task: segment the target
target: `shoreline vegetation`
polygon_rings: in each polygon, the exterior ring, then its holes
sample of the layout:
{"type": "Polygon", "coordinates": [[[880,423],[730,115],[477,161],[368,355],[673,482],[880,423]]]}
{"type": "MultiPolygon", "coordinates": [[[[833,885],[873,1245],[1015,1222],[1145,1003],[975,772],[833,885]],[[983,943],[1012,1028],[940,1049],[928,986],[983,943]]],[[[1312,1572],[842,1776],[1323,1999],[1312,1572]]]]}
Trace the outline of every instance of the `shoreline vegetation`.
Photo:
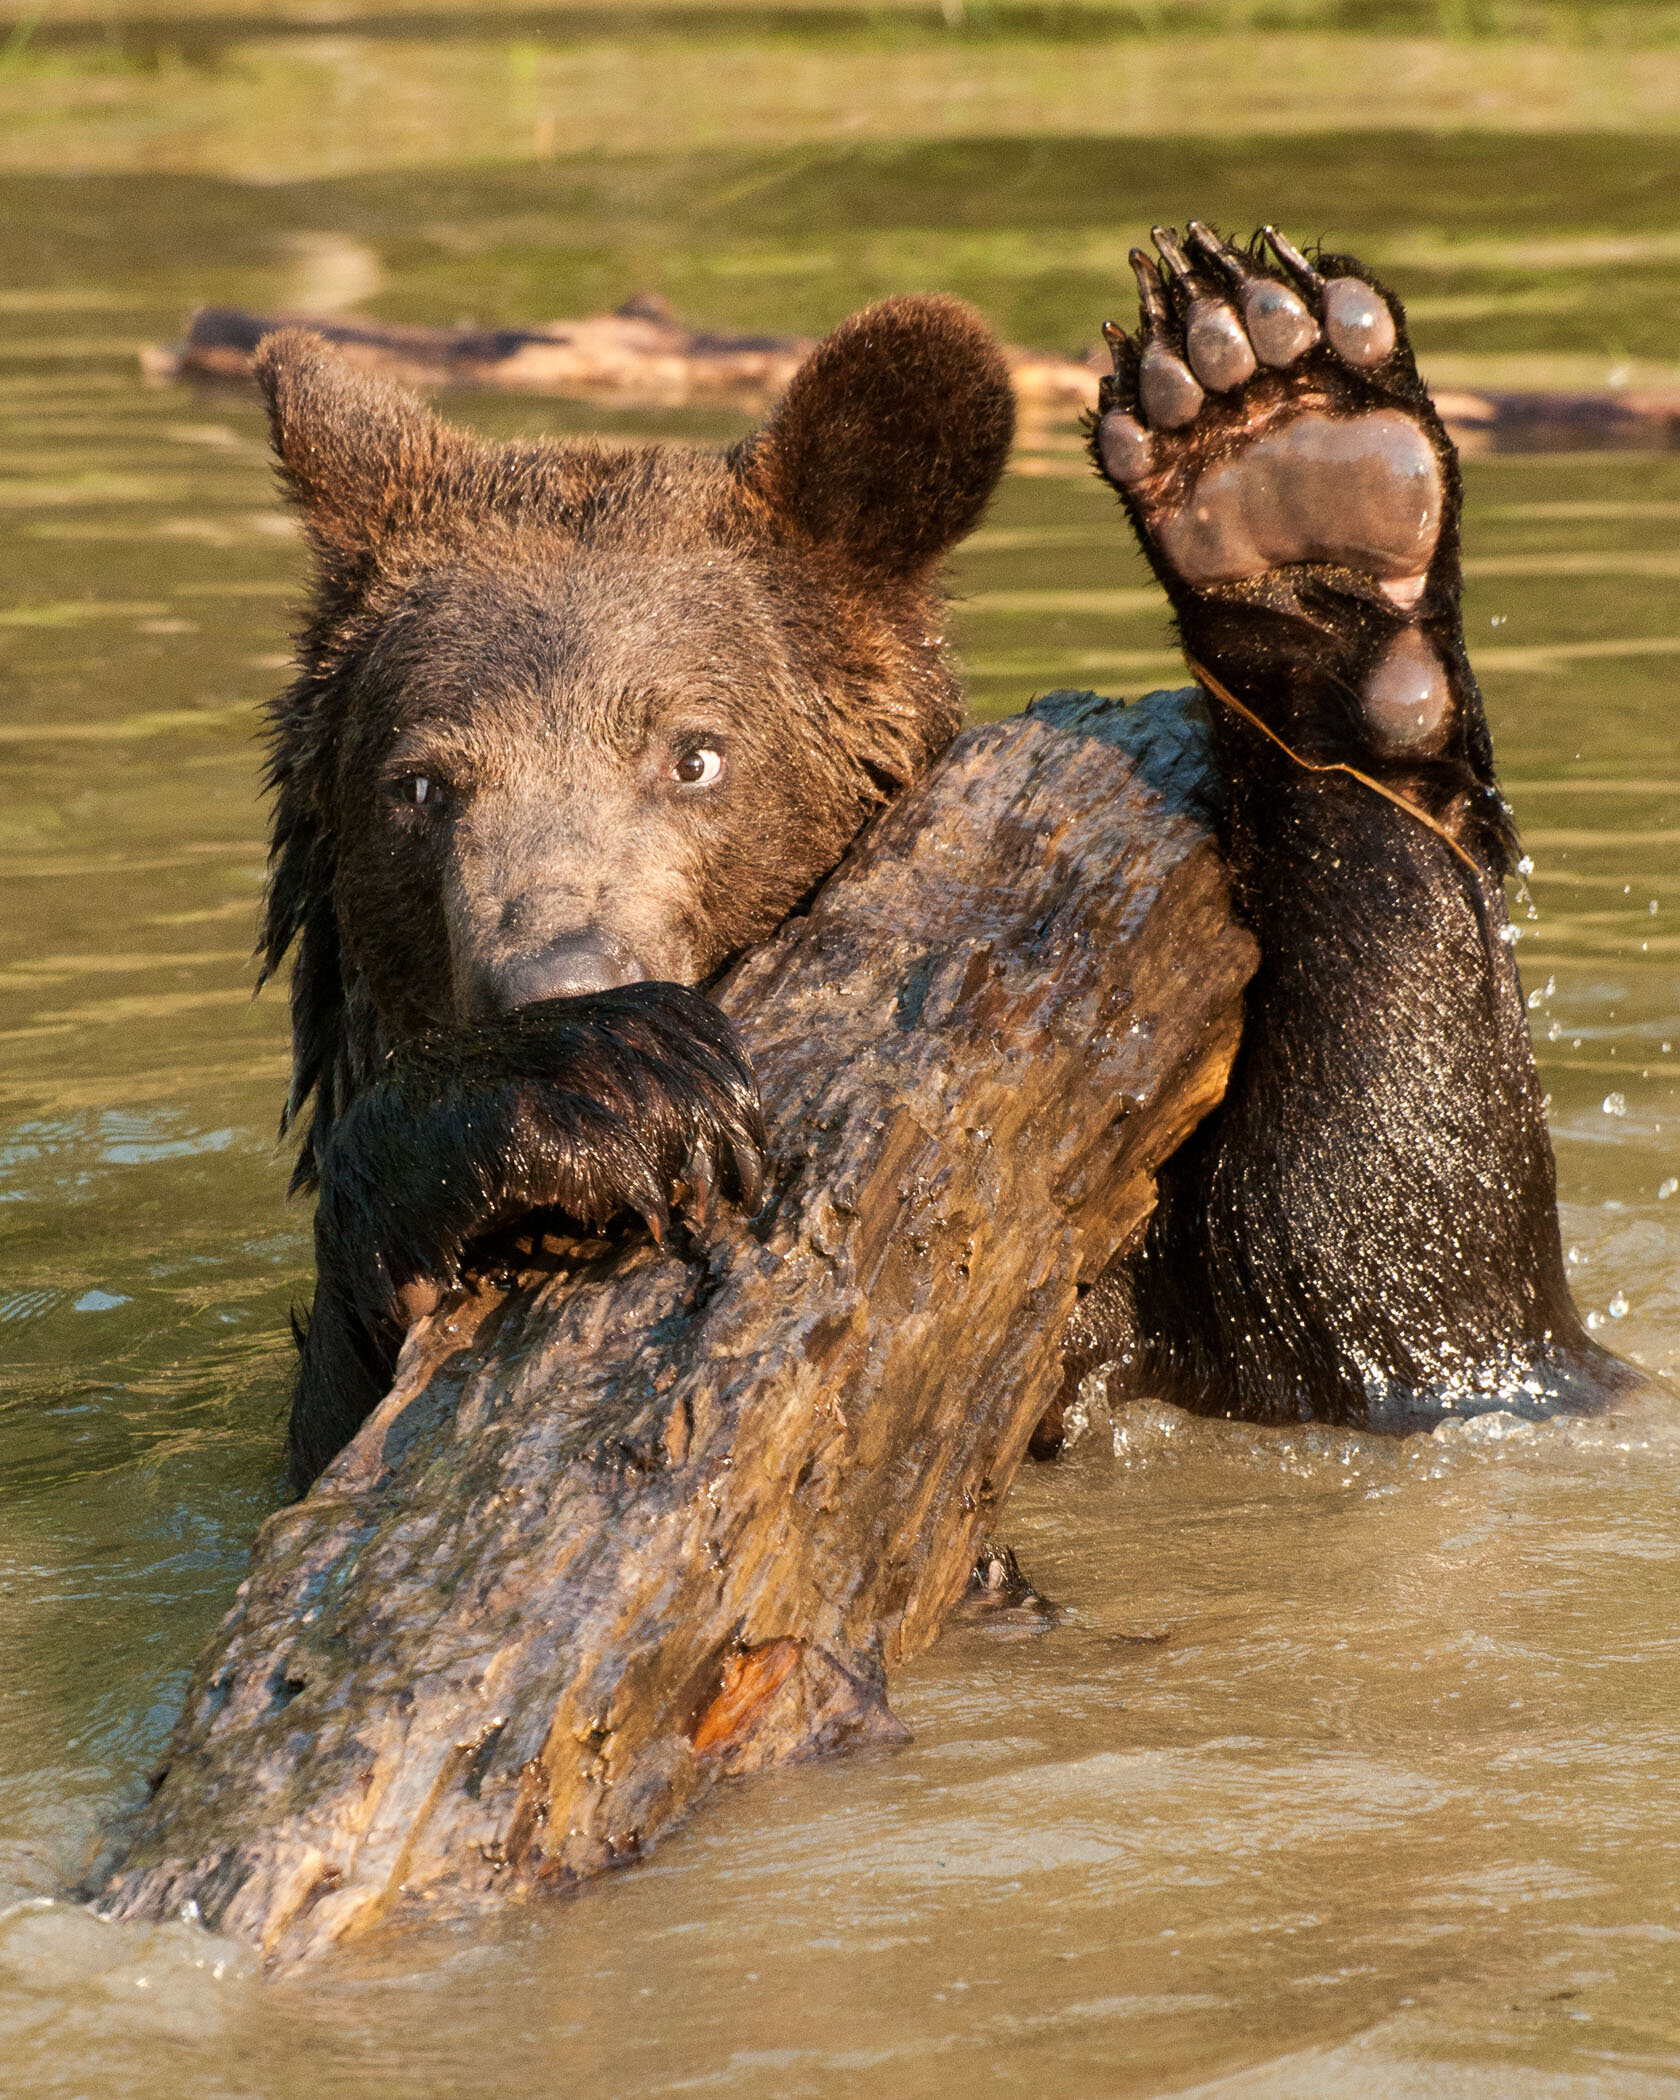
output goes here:
{"type": "Polygon", "coordinates": [[[580,156],[991,138],[1281,138],[1347,131],[1680,137],[1680,4],[1545,5],[1519,0],[1177,0],[1008,5],[995,0],[886,0],[886,4],[584,6],[372,0],[269,6],[265,0],[10,0],[0,11],[0,171],[42,173],[191,173],[265,184],[444,164],[480,166],[574,160],[580,156]]]}
{"type": "Polygon", "coordinates": [[[761,42],[779,35],[803,42],[866,38],[882,43],[1037,40],[1083,43],[1121,37],[1318,30],[1358,35],[1384,33],[1435,36],[1455,41],[1502,39],[1647,48],[1680,41],[1680,0],[755,0],[439,0],[4,0],[0,26],[23,25],[34,43],[154,41],[185,33],[213,37],[224,26],[280,35],[363,28],[405,40],[536,26],[553,37],[626,36],[661,30],[709,38],[721,31],[761,42]]]}

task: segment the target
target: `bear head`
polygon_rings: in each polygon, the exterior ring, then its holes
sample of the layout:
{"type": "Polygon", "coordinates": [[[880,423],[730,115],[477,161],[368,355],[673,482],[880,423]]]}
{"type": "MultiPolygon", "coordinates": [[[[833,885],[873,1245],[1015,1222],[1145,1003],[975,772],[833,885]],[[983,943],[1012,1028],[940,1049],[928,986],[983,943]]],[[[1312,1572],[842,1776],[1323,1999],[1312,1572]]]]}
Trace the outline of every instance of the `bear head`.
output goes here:
{"type": "Polygon", "coordinates": [[[315,1145],[395,1044],[535,1002],[653,978],[695,985],[782,920],[837,862],[871,811],[920,773],[958,728],[961,696],[943,657],[936,565],[978,518],[1004,467],[1014,422],[1003,356],[978,316],[952,299],[893,299],[857,315],[815,349],[762,429],[726,455],[669,444],[493,443],[444,424],[410,394],[358,371],[304,329],[270,334],[256,353],[281,471],[315,555],[315,589],[296,681],[272,708],[273,856],[261,945],[265,978],[294,946],[292,1117],[315,1096],[298,1178],[312,1178],[315,1145]]]}

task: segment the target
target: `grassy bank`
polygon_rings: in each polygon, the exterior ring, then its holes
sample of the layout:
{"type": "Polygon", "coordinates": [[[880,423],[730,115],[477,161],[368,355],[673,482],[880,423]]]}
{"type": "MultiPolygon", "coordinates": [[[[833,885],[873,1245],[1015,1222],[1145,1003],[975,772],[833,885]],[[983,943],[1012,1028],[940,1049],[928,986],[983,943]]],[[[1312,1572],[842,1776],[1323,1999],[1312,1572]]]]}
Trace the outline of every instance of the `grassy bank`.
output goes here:
{"type": "Polygon", "coordinates": [[[1033,39],[1084,42],[1114,37],[1294,30],[1435,35],[1465,40],[1490,37],[1647,47],[1680,40],[1680,0],[755,0],[437,0],[3,0],[0,25],[25,25],[36,44],[92,42],[154,48],[178,39],[199,45],[244,29],[276,34],[355,29],[401,39],[474,34],[495,26],[535,31],[550,39],[667,33],[707,36],[718,32],[810,42],[865,38],[884,45],[1033,39]]]}
{"type": "Polygon", "coordinates": [[[1330,8],[974,9],[950,0],[951,28],[938,10],[688,10],[250,17],[112,15],[102,23],[50,8],[18,17],[0,49],[0,170],[72,173],[200,173],[263,182],[439,165],[511,165],[588,155],[980,137],[1156,139],[1377,131],[1680,135],[1680,9],[1375,8],[1376,31],[1336,29],[1330,8]],[[1513,33],[1530,18],[1544,34],[1513,33]]]}
{"type": "MultiPolygon", "coordinates": [[[[1099,0],[1081,6],[921,0],[869,5],[535,7],[510,0],[156,0],[60,0],[27,15],[13,1],[12,30],[0,33],[0,264],[9,300],[107,299],[116,341],[125,299],[165,317],[205,302],[364,312],[394,320],[536,322],[658,291],[686,316],[724,326],[819,330],[870,297],[938,284],[971,298],[1014,340],[1078,351],[1126,294],[1126,250],[1150,223],[1198,213],[1239,229],[1269,218],[1360,251],[1404,287],[1430,375],[1443,384],[1588,387],[1675,383],[1680,362],[1680,3],[1567,7],[1503,0],[1099,0]]],[[[58,321],[26,335],[63,342],[58,321]]]]}

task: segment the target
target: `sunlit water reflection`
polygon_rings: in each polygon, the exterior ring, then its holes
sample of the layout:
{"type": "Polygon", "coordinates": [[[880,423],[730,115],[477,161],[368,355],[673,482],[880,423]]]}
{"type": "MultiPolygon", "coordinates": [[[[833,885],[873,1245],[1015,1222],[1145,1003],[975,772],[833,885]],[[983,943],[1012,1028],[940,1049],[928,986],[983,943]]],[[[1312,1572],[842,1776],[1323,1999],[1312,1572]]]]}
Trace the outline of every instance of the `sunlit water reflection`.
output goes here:
{"type": "MultiPolygon", "coordinates": [[[[0,2085],[32,2093],[403,2094],[522,2091],[943,2094],[996,2084],[1096,2096],[1197,2085],[1244,2093],[1673,2093],[1680,2070],[1680,1811],[1675,1519],[1680,1440],[1668,1418],[1503,1433],[1499,1419],[1402,1446],[1321,1431],[1257,1432],[1097,1403],[1072,1459],[1021,1482],[1006,1531],[1061,1613],[1052,1631],[959,1632],[896,1688],[915,1746],[743,1787],[613,1885],[470,1933],[373,1943],[305,1986],[258,1987],[243,1958],[188,1925],[121,1931],[49,1901],[86,1859],[98,1817],[132,1794],[167,1733],[187,1662],[224,1609],[258,1518],[276,1499],[288,1305],[307,1280],[307,1234],[271,1139],[286,1063],[282,1003],[251,1002],[248,954],[263,859],[255,705],[278,681],[300,550],[270,496],[258,418],[247,402],[142,389],[126,341],[173,330],[176,309],[30,309],[0,311],[0,868],[7,908],[0,930],[0,1626],[0,1904],[0,2085]]],[[[1680,1369],[1680,773],[1671,692],[1680,646],[1680,459],[1491,459],[1470,465],[1471,619],[1508,786],[1535,863],[1520,952],[1559,1152],[1572,1281],[1601,1338],[1659,1371],[1680,1369]]],[[[1134,691],[1176,675],[1159,601],[1066,432],[1042,431],[959,566],[957,629],[980,710],[1001,713],[1055,683],[1134,691]]],[[[483,401],[460,407],[497,431],[598,421],[578,408],[483,401]]]]}

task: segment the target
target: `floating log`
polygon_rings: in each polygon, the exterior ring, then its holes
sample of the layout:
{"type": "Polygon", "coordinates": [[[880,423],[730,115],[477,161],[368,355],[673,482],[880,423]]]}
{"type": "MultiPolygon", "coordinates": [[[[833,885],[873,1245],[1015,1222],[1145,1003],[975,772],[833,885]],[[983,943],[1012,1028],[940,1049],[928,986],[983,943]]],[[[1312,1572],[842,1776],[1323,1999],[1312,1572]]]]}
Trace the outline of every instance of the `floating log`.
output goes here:
{"type": "MultiPolygon", "coordinates": [[[[438,329],[205,308],[193,316],[184,342],[142,350],[142,367],[152,379],[250,380],[252,351],[265,333],[282,326],[305,325],[336,345],[348,361],[422,388],[487,388],[638,406],[713,405],[760,413],[778,396],[817,339],[790,335],[729,335],[686,328],[656,299],[644,296],[609,314],[526,329],[438,329]]],[[[1470,454],[1513,451],[1670,449],[1680,442],[1680,391],[1513,392],[1437,389],[1435,403],[1461,449],[1470,454]]],[[[1083,360],[1007,345],[1004,350],[1024,417],[1037,422],[1094,410],[1107,355],[1094,347],[1083,360]]]]}
{"type": "MultiPolygon", "coordinates": [[[[414,386],[498,389],[639,406],[720,406],[755,413],[769,407],[816,345],[814,336],[722,334],[684,327],[659,300],[644,296],[607,315],[558,321],[531,329],[439,329],[293,316],[263,316],[211,307],[194,314],[184,341],[172,347],[150,346],[141,352],[143,370],[153,379],[250,380],[252,352],[265,333],[284,326],[309,327],[337,346],[347,361],[414,386]]],[[[1023,409],[1070,415],[1095,406],[1098,380],[1107,356],[1087,362],[1009,346],[1004,350],[1023,409]]]]}
{"type": "Polygon", "coordinates": [[[1665,450],[1680,446],[1680,390],[1573,392],[1520,392],[1435,388],[1431,398],[1461,452],[1469,457],[1492,453],[1610,450],[1614,451],[1665,450]]]}
{"type": "Polygon", "coordinates": [[[1017,720],[967,731],[922,785],[884,813],[805,913],[737,965],[719,992],[760,1072],[776,1179],[756,1220],[727,1215],[663,1250],[640,1237],[546,1244],[550,1269],[445,1305],[410,1336],[391,1394],[306,1498],[268,1519],[234,1606],[197,1666],[164,1772],[99,1901],[117,1919],[196,1914],[286,1969],[383,1919],[458,1916],[524,1891],[570,1885],[636,1856],[721,1779],[860,1742],[902,1738],[886,1702],[886,1672],[930,1644],[955,1604],[1037,1422],[1061,1391],[1058,1338],[1079,1290],[1142,1228],[1156,1168],[1223,1093],[1255,948],[1231,917],[1224,873],[1207,828],[1212,777],[1197,696],[1160,694],[1135,707],[1059,693],[1017,720]]]}

